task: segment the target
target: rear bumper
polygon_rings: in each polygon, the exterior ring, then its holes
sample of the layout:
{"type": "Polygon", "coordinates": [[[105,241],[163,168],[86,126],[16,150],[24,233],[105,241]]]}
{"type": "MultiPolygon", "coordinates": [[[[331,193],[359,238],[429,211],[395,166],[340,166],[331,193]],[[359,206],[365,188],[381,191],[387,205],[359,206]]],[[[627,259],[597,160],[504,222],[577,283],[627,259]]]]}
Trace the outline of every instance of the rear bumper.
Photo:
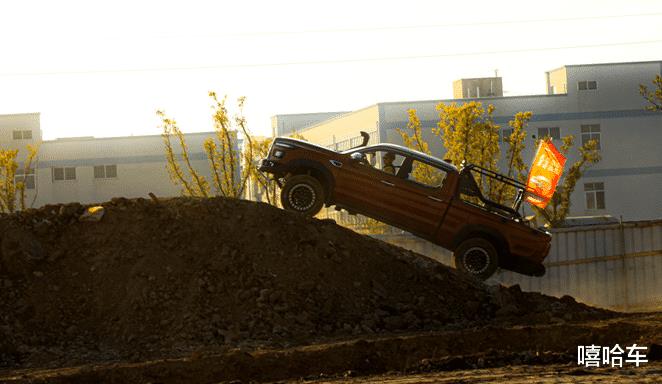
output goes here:
{"type": "Polygon", "coordinates": [[[501,267],[508,270],[525,275],[539,277],[544,275],[546,271],[545,266],[540,262],[534,261],[526,258],[518,257],[511,257],[508,263],[504,263],[507,265],[502,265],[501,267]]]}
{"type": "Polygon", "coordinates": [[[551,246],[551,241],[541,245],[538,251],[527,255],[509,254],[503,261],[502,268],[525,275],[539,277],[544,275],[546,271],[543,262],[550,252],[551,246]]]}
{"type": "Polygon", "coordinates": [[[551,240],[546,246],[542,254],[541,261],[545,259],[548,255],[550,251],[551,247],[551,240]]]}

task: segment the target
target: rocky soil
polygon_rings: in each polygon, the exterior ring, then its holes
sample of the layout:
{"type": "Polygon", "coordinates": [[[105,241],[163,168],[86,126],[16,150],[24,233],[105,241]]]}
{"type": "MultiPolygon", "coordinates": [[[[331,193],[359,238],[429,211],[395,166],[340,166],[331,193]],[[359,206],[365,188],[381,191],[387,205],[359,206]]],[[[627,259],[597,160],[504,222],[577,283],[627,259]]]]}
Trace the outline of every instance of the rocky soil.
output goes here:
{"type": "Polygon", "coordinates": [[[87,207],[78,204],[56,205],[0,217],[0,370],[7,372],[33,367],[48,368],[117,361],[133,362],[239,350],[279,349],[362,338],[377,338],[424,332],[457,331],[492,326],[551,324],[612,318],[617,314],[579,304],[571,297],[556,298],[520,291],[518,287],[488,287],[427,258],[340,227],[332,221],[306,218],[264,204],[220,198],[133,199],[118,198],[103,204],[103,217],[98,221],[80,221],[87,207]]]}

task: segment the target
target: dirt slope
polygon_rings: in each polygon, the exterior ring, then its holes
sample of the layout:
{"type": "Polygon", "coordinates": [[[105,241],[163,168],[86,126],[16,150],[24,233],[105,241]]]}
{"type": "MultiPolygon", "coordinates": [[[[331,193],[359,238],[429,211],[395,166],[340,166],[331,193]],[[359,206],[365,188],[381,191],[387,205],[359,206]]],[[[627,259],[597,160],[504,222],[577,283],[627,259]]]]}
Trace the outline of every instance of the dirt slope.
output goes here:
{"type": "Polygon", "coordinates": [[[0,271],[0,368],[63,366],[80,363],[122,360],[137,361],[238,347],[287,347],[331,340],[426,330],[450,330],[497,323],[540,323],[610,317],[611,313],[580,305],[571,298],[556,299],[536,294],[523,294],[518,288],[486,287],[424,257],[339,227],[333,222],[304,218],[264,204],[218,198],[203,200],[181,198],[161,201],[116,199],[104,204],[105,214],[99,223],[78,221],[85,208],[79,204],[57,205],[0,217],[1,246],[0,271]]]}

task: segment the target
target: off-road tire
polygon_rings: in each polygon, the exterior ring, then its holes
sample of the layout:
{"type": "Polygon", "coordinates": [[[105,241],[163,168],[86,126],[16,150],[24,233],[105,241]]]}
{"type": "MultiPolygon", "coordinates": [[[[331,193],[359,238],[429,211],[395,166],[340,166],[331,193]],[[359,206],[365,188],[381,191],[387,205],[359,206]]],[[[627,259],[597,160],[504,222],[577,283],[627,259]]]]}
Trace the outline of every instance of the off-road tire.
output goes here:
{"type": "Polygon", "coordinates": [[[281,198],[281,204],[285,210],[296,212],[309,216],[314,216],[320,211],[324,204],[325,198],[324,193],[324,189],[319,181],[315,177],[308,175],[295,175],[286,179],[280,194],[281,198]]]}
{"type": "Polygon", "coordinates": [[[494,274],[498,267],[498,254],[494,246],[489,240],[479,237],[474,237],[464,241],[454,250],[454,261],[456,269],[461,271],[482,281],[486,280],[494,274]]]}

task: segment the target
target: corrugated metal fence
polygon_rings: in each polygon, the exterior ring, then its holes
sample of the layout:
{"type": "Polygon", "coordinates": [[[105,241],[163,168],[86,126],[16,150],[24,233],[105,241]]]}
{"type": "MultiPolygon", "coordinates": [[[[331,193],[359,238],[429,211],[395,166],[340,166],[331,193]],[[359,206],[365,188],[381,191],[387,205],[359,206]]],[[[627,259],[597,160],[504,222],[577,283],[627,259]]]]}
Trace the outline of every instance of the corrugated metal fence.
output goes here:
{"type": "MultiPolygon", "coordinates": [[[[582,302],[597,306],[625,311],[662,310],[662,220],[602,225],[592,225],[558,229],[554,229],[551,251],[545,262],[547,271],[544,277],[530,277],[502,270],[489,280],[494,283],[499,282],[508,285],[519,284],[524,291],[535,291],[555,296],[570,295],[582,302]]],[[[451,252],[408,234],[390,234],[377,236],[386,241],[428,256],[448,265],[452,265],[451,252]]]]}

